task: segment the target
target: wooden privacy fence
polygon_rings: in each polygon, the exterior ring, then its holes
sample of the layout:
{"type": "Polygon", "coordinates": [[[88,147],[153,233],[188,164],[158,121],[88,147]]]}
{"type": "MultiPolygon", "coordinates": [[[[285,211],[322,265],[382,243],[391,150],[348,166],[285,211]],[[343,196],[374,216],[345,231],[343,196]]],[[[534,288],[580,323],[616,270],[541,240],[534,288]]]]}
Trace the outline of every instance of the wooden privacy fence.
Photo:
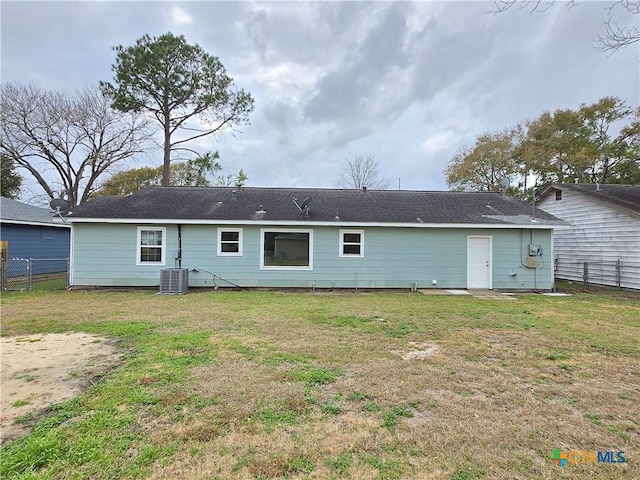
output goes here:
{"type": "Polygon", "coordinates": [[[556,279],[568,280],[581,282],[586,288],[589,284],[611,286],[619,288],[640,289],[640,256],[637,263],[625,262],[618,260],[605,261],[601,260],[593,260],[585,261],[580,259],[576,259],[559,257],[554,260],[554,273],[556,279]]]}

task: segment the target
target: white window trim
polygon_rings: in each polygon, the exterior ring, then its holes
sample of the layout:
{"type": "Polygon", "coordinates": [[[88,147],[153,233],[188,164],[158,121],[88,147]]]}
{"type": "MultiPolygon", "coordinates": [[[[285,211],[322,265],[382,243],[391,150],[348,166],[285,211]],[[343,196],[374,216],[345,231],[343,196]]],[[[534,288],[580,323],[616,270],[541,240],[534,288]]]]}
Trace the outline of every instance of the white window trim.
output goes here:
{"type": "Polygon", "coordinates": [[[141,227],[137,227],[136,256],[136,265],[143,266],[160,266],[165,265],[166,247],[167,238],[166,235],[166,227],[148,226],[143,226],[141,227]],[[160,245],[161,251],[161,262],[146,262],[141,261],[141,232],[146,230],[153,231],[162,231],[162,244],[160,245]]]}
{"type": "MultiPolygon", "coordinates": [[[[217,228],[217,256],[243,256],[243,228],[217,228]],[[222,252],[222,233],[226,232],[231,232],[238,233],[238,252],[222,252]]],[[[233,242],[224,242],[227,243],[235,243],[233,242]]]]}
{"type": "Polygon", "coordinates": [[[260,230],[260,270],[313,270],[313,230],[309,229],[299,229],[277,228],[264,228],[260,230]],[[309,234],[309,266],[264,266],[264,239],[266,233],[281,233],[305,233],[309,234]]]}
{"type": "MultiPolygon", "coordinates": [[[[353,230],[341,229],[339,233],[339,256],[342,257],[353,258],[357,258],[364,257],[364,230],[353,230]],[[344,248],[345,243],[344,241],[344,234],[360,234],[360,254],[344,254],[344,248]]],[[[351,243],[347,243],[348,246],[351,243]]]]}

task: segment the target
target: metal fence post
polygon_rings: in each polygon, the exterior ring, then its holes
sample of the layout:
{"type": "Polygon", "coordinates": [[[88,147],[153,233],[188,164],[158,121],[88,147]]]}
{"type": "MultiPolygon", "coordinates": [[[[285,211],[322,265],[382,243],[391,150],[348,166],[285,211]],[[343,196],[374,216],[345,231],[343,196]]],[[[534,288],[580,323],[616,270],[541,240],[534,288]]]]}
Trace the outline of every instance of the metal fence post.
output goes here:
{"type": "Polygon", "coordinates": [[[572,282],[576,282],[581,285],[586,289],[593,285],[598,286],[607,286],[613,289],[624,290],[628,289],[638,291],[640,291],[640,264],[633,262],[629,262],[624,259],[610,260],[593,258],[587,261],[582,258],[560,257],[554,260],[555,280],[566,280],[572,282]]]}
{"type": "Polygon", "coordinates": [[[33,290],[33,259],[29,257],[28,262],[28,290],[31,291],[33,290]]]}

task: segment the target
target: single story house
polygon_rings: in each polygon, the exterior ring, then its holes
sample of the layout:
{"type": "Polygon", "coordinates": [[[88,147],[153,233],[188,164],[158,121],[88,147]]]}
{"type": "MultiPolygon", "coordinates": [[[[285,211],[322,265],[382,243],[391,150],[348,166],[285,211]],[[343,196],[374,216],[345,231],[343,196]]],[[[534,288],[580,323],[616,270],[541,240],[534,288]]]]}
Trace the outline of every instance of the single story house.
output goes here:
{"type": "Polygon", "coordinates": [[[67,261],[70,251],[70,225],[55,221],[51,210],[28,205],[15,200],[0,196],[0,231],[2,255],[3,260],[14,258],[35,259],[32,263],[32,273],[37,274],[63,272],[67,270],[67,261]]]}
{"type": "Polygon", "coordinates": [[[180,288],[217,286],[331,288],[416,288],[550,290],[553,286],[553,229],[565,224],[542,211],[532,219],[530,207],[519,200],[496,193],[484,193],[292,188],[151,187],[125,197],[104,197],[95,199],[68,212],[65,219],[72,225],[70,285],[74,287],[107,286],[160,286],[177,268],[180,288]]]}
{"type": "Polygon", "coordinates": [[[640,289],[640,185],[592,184],[553,184],[541,190],[538,207],[570,224],[570,228],[556,231],[554,235],[554,259],[556,263],[556,278],[572,280],[635,289],[640,289]]]}

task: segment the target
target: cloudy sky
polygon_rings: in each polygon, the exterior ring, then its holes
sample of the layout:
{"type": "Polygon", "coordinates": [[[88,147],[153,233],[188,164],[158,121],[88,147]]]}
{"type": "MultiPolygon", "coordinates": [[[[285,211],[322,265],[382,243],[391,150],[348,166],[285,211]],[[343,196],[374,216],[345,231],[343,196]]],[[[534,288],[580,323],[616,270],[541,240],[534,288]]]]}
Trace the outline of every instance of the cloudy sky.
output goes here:
{"type": "MultiPolygon", "coordinates": [[[[447,190],[443,170],[457,149],[472,145],[477,135],[506,128],[552,109],[575,108],[613,94],[637,107],[640,93],[639,48],[637,44],[610,55],[597,50],[594,38],[603,33],[609,2],[584,1],[570,9],[561,3],[541,14],[515,8],[499,15],[491,15],[492,2],[348,2],[243,2],[198,1],[194,2],[1,2],[1,81],[31,82],[45,89],[71,91],[96,86],[100,80],[111,80],[115,45],[129,46],[146,33],[155,36],[168,32],[184,35],[188,41],[219,57],[236,84],[256,98],[250,124],[239,133],[201,142],[196,148],[218,150],[226,174],[244,168],[250,186],[335,187],[346,158],[356,153],[376,156],[382,175],[403,189],[447,190]]],[[[137,165],[161,163],[161,151],[137,159],[137,165]]],[[[614,19],[623,25],[637,24],[638,18],[619,12],[614,19]]],[[[22,196],[27,201],[33,191],[22,196]]]]}

